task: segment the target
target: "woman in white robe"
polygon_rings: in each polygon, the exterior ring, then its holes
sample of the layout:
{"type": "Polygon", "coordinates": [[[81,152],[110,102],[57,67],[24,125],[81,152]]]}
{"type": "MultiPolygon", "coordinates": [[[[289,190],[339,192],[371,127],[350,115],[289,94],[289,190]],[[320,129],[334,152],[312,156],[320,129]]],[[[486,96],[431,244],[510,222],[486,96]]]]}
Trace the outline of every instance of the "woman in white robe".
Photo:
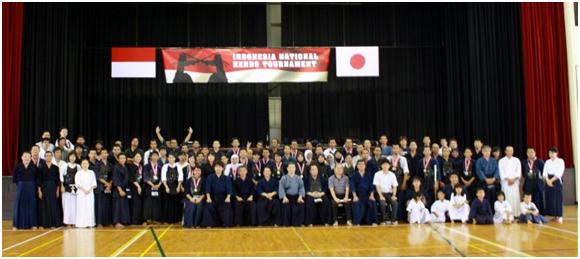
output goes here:
{"type": "Polygon", "coordinates": [[[505,195],[501,190],[497,195],[497,201],[495,201],[494,206],[495,213],[493,219],[494,223],[497,224],[503,223],[507,223],[511,224],[514,220],[513,212],[511,204],[507,201],[505,199],[505,195]]]}
{"type": "Polygon", "coordinates": [[[95,227],[94,195],[94,190],[97,186],[95,175],[93,171],[88,169],[89,167],[89,161],[85,159],[81,162],[81,169],[75,176],[75,184],[77,188],[76,215],[76,227],[80,228],[95,227]]]}
{"type": "Polygon", "coordinates": [[[438,200],[433,203],[431,207],[431,217],[433,222],[436,223],[445,223],[446,221],[446,214],[448,213],[450,205],[450,201],[445,199],[445,193],[441,190],[439,190],[437,194],[438,196],[438,200]]]}
{"type": "Polygon", "coordinates": [[[465,194],[461,185],[457,184],[454,189],[454,191],[451,195],[450,202],[451,204],[449,208],[449,215],[451,222],[459,220],[463,223],[465,223],[469,217],[470,207],[467,200],[467,195],[465,194]]]}
{"type": "Polygon", "coordinates": [[[71,152],[68,156],[68,162],[66,168],[60,168],[61,191],[62,193],[63,219],[64,225],[71,227],[76,224],[76,190],[75,177],[77,172],[81,170],[80,166],[76,162],[76,156],[74,152],[71,152]]]}
{"type": "Polygon", "coordinates": [[[521,170],[521,163],[518,158],[513,156],[513,147],[507,146],[505,150],[506,156],[499,160],[499,164],[498,165],[500,174],[501,182],[501,189],[505,194],[505,199],[511,206],[514,217],[519,217],[520,213],[520,207],[519,205],[521,201],[520,192],[520,180],[522,175],[521,170]]]}

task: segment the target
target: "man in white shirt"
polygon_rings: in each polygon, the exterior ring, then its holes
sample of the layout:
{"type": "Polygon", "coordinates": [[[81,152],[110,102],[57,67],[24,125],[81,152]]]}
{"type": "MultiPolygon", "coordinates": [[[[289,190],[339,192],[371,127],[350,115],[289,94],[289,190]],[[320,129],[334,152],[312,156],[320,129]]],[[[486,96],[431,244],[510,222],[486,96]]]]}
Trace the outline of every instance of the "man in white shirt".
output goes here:
{"type": "Polygon", "coordinates": [[[336,139],[332,138],[329,139],[328,148],[323,151],[324,156],[325,158],[332,154],[333,156],[337,150],[336,148],[337,144],[336,143],[336,139]]]}
{"type": "Polygon", "coordinates": [[[519,204],[521,200],[520,197],[521,161],[516,157],[513,156],[514,150],[512,146],[506,146],[505,151],[506,156],[500,159],[498,164],[501,182],[501,188],[505,195],[506,201],[508,201],[511,205],[514,217],[519,217],[520,213],[520,208],[519,204]]]}
{"type": "Polygon", "coordinates": [[[147,165],[149,163],[149,159],[151,152],[155,151],[159,153],[159,151],[157,148],[157,140],[155,139],[151,139],[150,142],[149,146],[150,148],[144,154],[144,161],[143,159],[144,165],[147,165]]]}
{"type": "Polygon", "coordinates": [[[397,189],[398,183],[396,177],[394,173],[390,171],[391,164],[388,160],[383,158],[379,163],[382,170],[375,173],[373,181],[373,185],[375,185],[377,200],[379,201],[382,221],[381,225],[391,224],[397,224],[398,203],[397,196],[397,189]],[[390,205],[390,209],[391,210],[387,211],[387,204],[390,205]]]}
{"type": "MultiPolygon", "coordinates": [[[[42,134],[42,136],[41,141],[37,142],[35,145],[43,147],[42,146],[42,142],[46,139],[50,139],[51,136],[49,131],[44,131],[42,134]]],[[[53,152],[55,147],[56,146],[51,143],[49,143],[48,148],[44,152],[49,151],[53,152]]]]}

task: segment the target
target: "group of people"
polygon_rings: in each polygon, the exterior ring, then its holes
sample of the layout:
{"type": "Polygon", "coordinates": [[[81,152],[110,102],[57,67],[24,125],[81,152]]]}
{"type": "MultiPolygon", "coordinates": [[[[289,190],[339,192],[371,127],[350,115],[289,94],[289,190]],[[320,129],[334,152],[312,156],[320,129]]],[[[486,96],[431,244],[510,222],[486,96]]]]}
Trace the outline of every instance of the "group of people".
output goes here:
{"type": "Polygon", "coordinates": [[[555,221],[562,222],[563,204],[562,177],[565,166],[555,147],[549,150],[549,159],[544,161],[537,157],[534,148],[527,148],[527,158],[521,161],[515,156],[513,147],[508,146],[503,150],[485,145],[478,139],[460,152],[458,140],[441,138],[439,143],[432,143],[429,137],[425,135],[420,147],[417,141],[401,137],[397,143],[389,144],[387,136],[383,134],[376,143],[366,139],[358,145],[350,137],[339,147],[334,137],[325,144],[307,140],[301,148],[295,139],[285,146],[273,138],[267,147],[261,142],[240,147],[240,141],[234,137],[229,148],[222,148],[219,141],[213,141],[212,146],[201,146],[198,140],[190,142],[192,128],[180,146],[175,138],[166,140],[157,126],[155,138],[150,140],[146,151],[141,150],[137,137],[132,139],[129,147],[123,150],[121,141],[116,141],[109,152],[100,140],[92,147],[86,146],[84,136],[78,136],[74,144],[68,138],[68,128],[61,129],[55,143],[51,143],[50,132],[43,132],[41,141],[22,154],[22,161],[13,170],[13,181],[18,185],[14,206],[13,227],[17,229],[58,227],[63,225],[80,227],[136,225],[178,223],[187,228],[200,227],[338,225],[339,219],[345,219],[347,225],[383,225],[400,223],[458,222],[482,224],[511,223],[515,220],[526,223],[546,223],[545,215],[552,216],[555,221]]]}

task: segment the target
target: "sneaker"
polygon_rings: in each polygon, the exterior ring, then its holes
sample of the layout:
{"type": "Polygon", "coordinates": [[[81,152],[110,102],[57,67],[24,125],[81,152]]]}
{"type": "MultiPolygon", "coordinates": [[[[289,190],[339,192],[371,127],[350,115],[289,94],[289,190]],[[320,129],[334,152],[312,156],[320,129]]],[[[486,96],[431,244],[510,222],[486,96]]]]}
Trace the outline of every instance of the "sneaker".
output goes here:
{"type": "Polygon", "coordinates": [[[558,217],[557,220],[558,223],[562,224],[563,222],[563,217],[558,217]]]}
{"type": "Polygon", "coordinates": [[[338,222],[336,220],[333,224],[333,226],[336,226],[334,227],[338,226],[338,222]]]}
{"type": "Polygon", "coordinates": [[[382,226],[386,226],[386,222],[381,222],[380,225],[382,226]]]}
{"type": "Polygon", "coordinates": [[[389,220],[385,221],[386,224],[391,224],[391,221],[387,221],[389,220]]]}
{"type": "Polygon", "coordinates": [[[398,225],[398,221],[394,221],[393,220],[392,225],[398,225]]]}
{"type": "Polygon", "coordinates": [[[372,227],[377,227],[377,224],[376,223],[372,223],[372,227]]]}
{"type": "Polygon", "coordinates": [[[351,221],[349,221],[351,220],[347,221],[347,226],[352,226],[353,225],[351,221]]]}

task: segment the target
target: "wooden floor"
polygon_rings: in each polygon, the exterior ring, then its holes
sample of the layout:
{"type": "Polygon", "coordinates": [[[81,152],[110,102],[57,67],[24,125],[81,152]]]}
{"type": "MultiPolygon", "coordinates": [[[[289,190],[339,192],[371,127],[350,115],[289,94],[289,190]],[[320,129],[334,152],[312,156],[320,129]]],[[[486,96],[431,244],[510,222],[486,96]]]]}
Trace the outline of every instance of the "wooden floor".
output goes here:
{"type": "MultiPolygon", "coordinates": [[[[221,229],[184,229],[175,225],[164,225],[153,227],[160,241],[162,248],[167,256],[463,256],[578,256],[578,206],[566,206],[565,211],[565,219],[563,224],[552,222],[544,226],[523,224],[479,226],[456,224],[408,225],[349,228],[345,226],[335,227],[291,228],[243,228],[221,229]]],[[[110,228],[90,229],[21,230],[17,231],[11,230],[11,221],[4,221],[2,231],[2,256],[160,256],[160,252],[155,243],[152,234],[146,227],[130,227],[120,230],[110,228]]]]}

